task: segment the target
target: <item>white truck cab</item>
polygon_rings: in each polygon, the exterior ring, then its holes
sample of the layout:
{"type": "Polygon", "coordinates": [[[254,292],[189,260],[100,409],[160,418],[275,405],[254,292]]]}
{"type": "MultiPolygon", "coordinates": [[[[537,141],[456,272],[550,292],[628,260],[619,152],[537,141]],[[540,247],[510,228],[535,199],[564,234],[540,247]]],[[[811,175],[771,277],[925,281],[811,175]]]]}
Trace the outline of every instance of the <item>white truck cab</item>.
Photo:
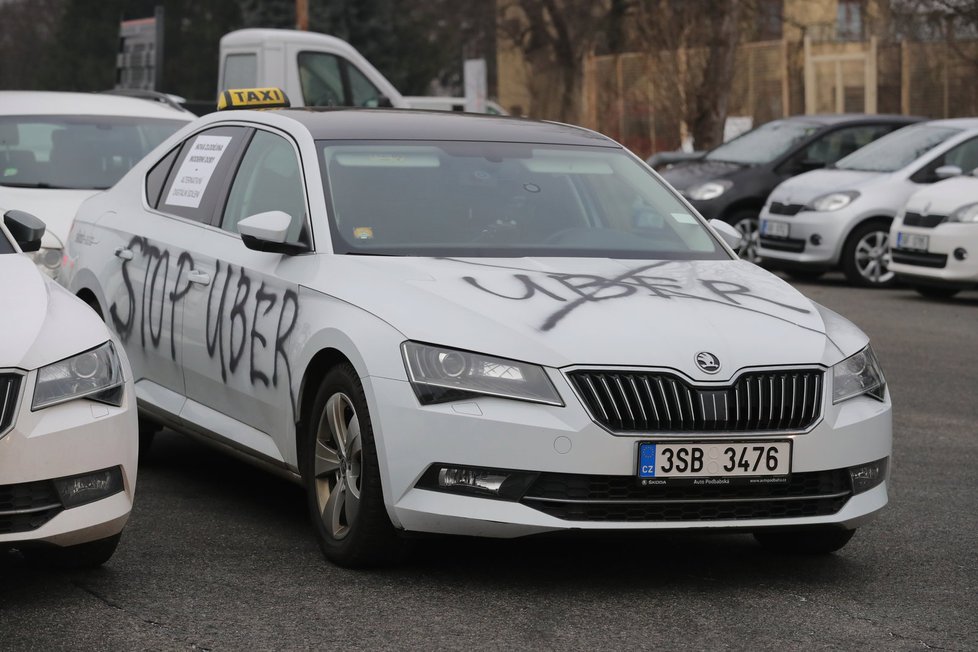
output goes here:
{"type": "Polygon", "coordinates": [[[220,40],[219,93],[230,88],[275,87],[284,89],[293,106],[343,106],[408,108],[408,103],[393,85],[351,45],[341,39],[320,33],[281,29],[243,29],[226,34],[220,40]]]}

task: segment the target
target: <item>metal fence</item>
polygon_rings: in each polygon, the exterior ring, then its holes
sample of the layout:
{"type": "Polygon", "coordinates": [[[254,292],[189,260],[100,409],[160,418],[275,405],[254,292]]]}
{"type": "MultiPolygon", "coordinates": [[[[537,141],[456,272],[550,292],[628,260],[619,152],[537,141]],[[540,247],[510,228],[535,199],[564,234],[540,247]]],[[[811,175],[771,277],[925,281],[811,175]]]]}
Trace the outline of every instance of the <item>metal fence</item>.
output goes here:
{"type": "MultiPolygon", "coordinates": [[[[978,85],[973,82],[978,69],[978,41],[936,42],[878,42],[872,38],[865,41],[832,42],[776,41],[742,44],[737,50],[728,108],[729,116],[750,116],[755,126],[779,117],[804,113],[866,112],[899,113],[936,118],[978,115],[978,85]]],[[[615,138],[641,156],[679,148],[685,136],[683,119],[697,100],[695,94],[704,50],[589,56],[584,61],[582,123],[615,138]]]]}

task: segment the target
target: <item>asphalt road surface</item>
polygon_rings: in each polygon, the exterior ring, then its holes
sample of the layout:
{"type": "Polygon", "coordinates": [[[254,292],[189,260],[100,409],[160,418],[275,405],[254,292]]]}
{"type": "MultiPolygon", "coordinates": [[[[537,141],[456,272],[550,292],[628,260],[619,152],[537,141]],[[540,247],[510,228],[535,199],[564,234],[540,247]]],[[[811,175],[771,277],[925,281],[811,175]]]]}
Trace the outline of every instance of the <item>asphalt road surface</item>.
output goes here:
{"type": "Polygon", "coordinates": [[[40,649],[608,649],[715,649],[978,650],[978,291],[947,302],[927,301],[908,290],[874,291],[849,289],[833,278],[800,286],[808,295],[852,319],[871,335],[885,370],[894,400],[894,451],[890,506],[837,555],[811,558],[764,553],[747,535],[485,541],[446,538],[426,541],[411,561],[397,568],[364,572],[335,568],[322,559],[307,523],[301,488],[219,454],[183,436],[167,432],[158,437],[151,461],[140,469],[136,506],[116,555],[102,570],[68,573],[32,567],[14,553],[0,556],[0,650],[40,649]]]}

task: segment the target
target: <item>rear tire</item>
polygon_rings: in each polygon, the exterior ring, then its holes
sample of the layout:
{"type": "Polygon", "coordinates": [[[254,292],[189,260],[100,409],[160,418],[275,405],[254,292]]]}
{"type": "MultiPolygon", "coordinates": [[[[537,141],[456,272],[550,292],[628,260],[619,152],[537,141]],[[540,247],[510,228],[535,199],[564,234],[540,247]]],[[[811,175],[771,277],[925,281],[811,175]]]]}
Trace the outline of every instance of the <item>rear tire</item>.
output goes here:
{"type": "Polygon", "coordinates": [[[785,270],[786,274],[793,280],[804,282],[811,282],[816,281],[822,277],[825,272],[821,270],[813,270],[791,269],[789,270],[785,270]]]}
{"type": "Polygon", "coordinates": [[[927,286],[914,286],[914,290],[924,297],[932,299],[950,299],[959,293],[960,289],[954,288],[927,286]]]}
{"type": "Polygon", "coordinates": [[[305,428],[303,480],[307,490],[308,505],[318,543],[325,557],[339,566],[357,568],[385,565],[401,561],[406,553],[406,544],[398,535],[387,513],[382,490],[381,477],[371,422],[362,385],[353,367],[349,363],[336,366],[327,373],[316,394],[305,428]]]}
{"type": "Polygon", "coordinates": [[[755,539],[765,548],[779,552],[797,554],[816,555],[833,553],[844,547],[855,534],[855,530],[847,530],[839,528],[814,527],[789,530],[778,530],[772,531],[762,530],[754,532],[755,539]]]}
{"type": "Polygon", "coordinates": [[[842,251],[842,269],[849,284],[858,287],[882,288],[893,287],[896,283],[895,274],[889,270],[890,255],[888,251],[889,223],[881,220],[874,220],[858,225],[848,237],[842,251]]]}
{"type": "Polygon", "coordinates": [[[138,419],[138,431],[139,447],[138,458],[141,463],[147,461],[149,458],[153,442],[157,433],[163,429],[162,425],[148,417],[140,415],[138,419]]]}
{"type": "Polygon", "coordinates": [[[107,562],[112,556],[121,538],[121,533],[107,538],[73,546],[61,547],[28,548],[22,552],[27,559],[33,562],[68,570],[96,568],[107,562]]]}

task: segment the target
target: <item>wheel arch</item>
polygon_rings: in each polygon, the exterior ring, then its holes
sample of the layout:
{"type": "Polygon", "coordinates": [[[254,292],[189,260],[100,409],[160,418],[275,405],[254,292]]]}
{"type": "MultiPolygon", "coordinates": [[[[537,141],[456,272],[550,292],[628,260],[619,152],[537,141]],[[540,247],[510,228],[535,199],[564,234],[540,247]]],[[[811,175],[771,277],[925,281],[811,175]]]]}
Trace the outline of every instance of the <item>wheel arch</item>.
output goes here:
{"type": "Polygon", "coordinates": [[[895,215],[889,215],[878,213],[873,213],[852,221],[837,244],[836,259],[841,264],[842,253],[854,232],[862,226],[869,223],[874,222],[885,223],[890,226],[895,218],[895,215]]]}

